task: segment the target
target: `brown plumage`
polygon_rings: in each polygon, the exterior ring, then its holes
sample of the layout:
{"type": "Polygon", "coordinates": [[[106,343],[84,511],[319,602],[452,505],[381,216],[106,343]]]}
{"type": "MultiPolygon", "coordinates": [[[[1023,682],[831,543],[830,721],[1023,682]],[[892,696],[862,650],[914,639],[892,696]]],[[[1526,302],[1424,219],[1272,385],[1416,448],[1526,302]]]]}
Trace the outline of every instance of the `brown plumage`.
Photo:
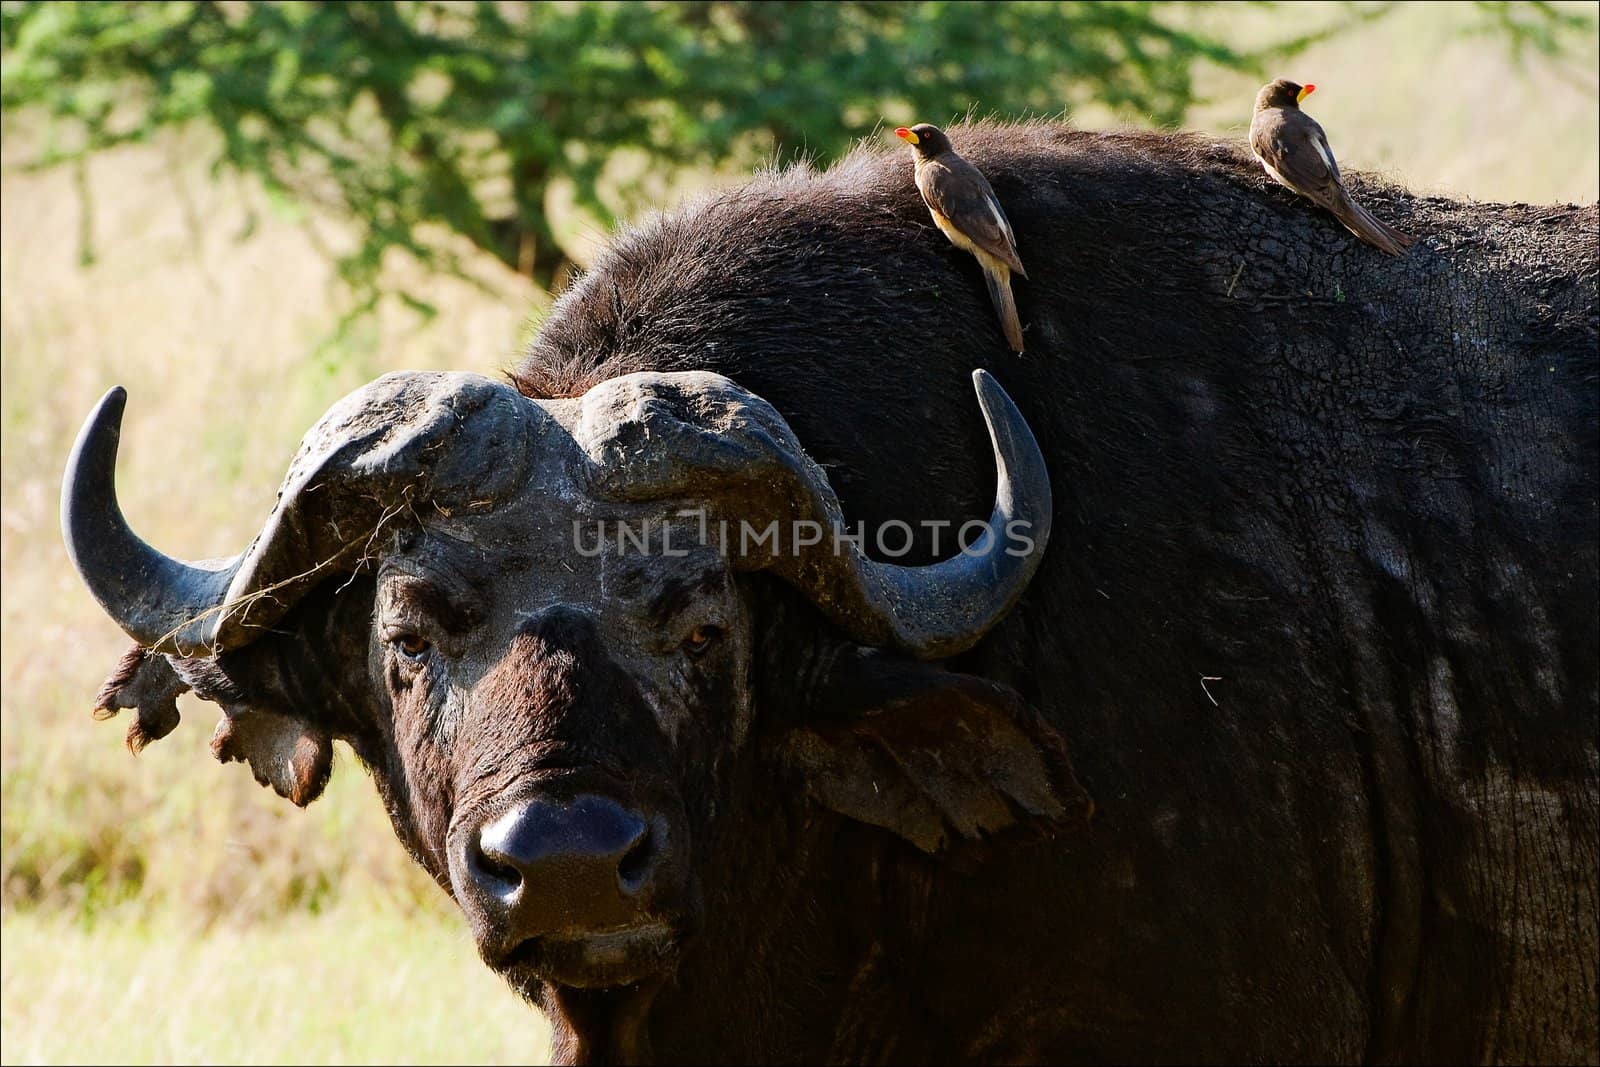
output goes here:
{"type": "Polygon", "coordinates": [[[982,172],[955,152],[943,130],[925,122],[909,128],[901,127],[894,132],[914,148],[915,182],[937,226],[955,246],[974,254],[983,270],[992,301],[1011,349],[1020,355],[1024,350],[1022,330],[1010,284],[1011,273],[1028,277],[1016,252],[1014,234],[1002,206],[982,172]]]}
{"type": "Polygon", "coordinates": [[[1280,78],[1263,87],[1257,95],[1251,129],[1251,148],[1269,175],[1279,183],[1332,213],[1349,231],[1373,247],[1391,255],[1401,255],[1417,239],[1377,219],[1348,195],[1321,125],[1299,108],[1299,101],[1316,88],[1280,78]]]}

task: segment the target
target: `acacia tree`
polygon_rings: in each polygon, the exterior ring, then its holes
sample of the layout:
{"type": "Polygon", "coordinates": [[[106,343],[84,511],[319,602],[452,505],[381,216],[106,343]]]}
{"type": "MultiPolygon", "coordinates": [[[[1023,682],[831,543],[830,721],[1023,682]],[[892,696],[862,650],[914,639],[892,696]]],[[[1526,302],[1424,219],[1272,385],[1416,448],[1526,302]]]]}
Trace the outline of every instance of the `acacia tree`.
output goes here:
{"type": "MultiPolygon", "coordinates": [[[[53,166],[178,125],[201,124],[221,134],[212,173],[230,169],[258,178],[272,196],[319,204],[355,221],[359,242],[337,262],[362,311],[378,298],[379,267],[387,250],[400,247],[433,268],[462,271],[444,244],[426,238],[432,227],[459,234],[548,289],[567,265],[547,210],[553,187],[568,184],[578,204],[607,226],[634,204],[641,182],[606,172],[622,149],[647,162],[646,174],[808,156],[827,162],[885,120],[944,120],[967,111],[1050,114],[1090,99],[1159,123],[1179,122],[1194,96],[1191,74],[1201,59],[1236,69],[1257,69],[1262,57],[1186,28],[1189,4],[881,2],[784,3],[705,0],[677,3],[528,3],[367,0],[344,3],[190,2],[5,3],[0,9],[0,105],[49,114],[49,136],[32,165],[53,166]]],[[[1514,30],[1526,25],[1556,41],[1572,18],[1550,10],[1529,21],[1508,4],[1489,5],[1514,30]]],[[[1382,6],[1352,9],[1352,18],[1381,17],[1382,6]]],[[[1308,39],[1278,41],[1278,52],[1307,44],[1308,39]]]]}

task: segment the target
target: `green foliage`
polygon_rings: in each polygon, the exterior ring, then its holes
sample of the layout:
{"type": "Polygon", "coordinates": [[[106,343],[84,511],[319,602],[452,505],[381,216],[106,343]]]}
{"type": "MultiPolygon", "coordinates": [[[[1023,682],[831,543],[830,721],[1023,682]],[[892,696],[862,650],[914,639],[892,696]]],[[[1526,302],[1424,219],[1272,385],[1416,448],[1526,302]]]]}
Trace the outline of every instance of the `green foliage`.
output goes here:
{"type": "Polygon", "coordinates": [[[456,233],[548,286],[564,264],[546,201],[559,183],[603,226],[634,207],[643,179],[607,179],[607,166],[620,150],[644,159],[641,175],[808,155],[827,161],[885,122],[944,121],[975,107],[1006,113],[1057,113],[1070,103],[1094,100],[1165,123],[1179,120],[1193,97],[1189,70],[1200,58],[1235,67],[1251,62],[1224,44],[1183,30],[1174,16],[1187,6],[1110,3],[700,3],[156,3],[6,4],[2,13],[5,109],[38,106],[57,119],[38,165],[52,165],[123,142],[147,139],[164,126],[201,121],[221,133],[217,166],[254,175],[286,211],[306,202],[355,217],[363,240],[339,256],[341,275],[369,303],[387,250],[400,248],[435,268],[458,269],[439,233],[456,233]]]}
{"type": "MultiPolygon", "coordinates": [[[[1548,58],[1564,58],[1570,54],[1573,43],[1582,38],[1594,38],[1598,22],[1592,12],[1573,8],[1566,8],[1541,0],[1475,0],[1474,4],[1481,16],[1481,22],[1469,32],[1498,36],[1504,39],[1518,63],[1524,62],[1530,51],[1548,58]]],[[[1591,69],[1588,73],[1591,83],[1594,75],[1591,69]]]]}
{"type": "MultiPolygon", "coordinates": [[[[348,3],[212,2],[7,2],[0,9],[0,101],[6,110],[37,109],[53,118],[37,166],[55,165],[180,124],[204,124],[220,135],[213,171],[232,170],[259,179],[277,209],[293,214],[309,204],[357,222],[358,242],[334,255],[359,313],[375,303],[386,255],[399,249],[431,268],[462,275],[459,237],[550,288],[569,264],[551,219],[552,194],[566,194],[601,227],[636,208],[652,181],[681,172],[808,156],[826,162],[875,129],[903,122],[948,120],[971,110],[1007,115],[1052,114],[1090,101],[1159,125],[1180,122],[1194,99],[1193,72],[1202,61],[1246,71],[1354,23],[1384,17],[1393,4],[1351,4],[1334,24],[1308,28],[1286,16],[1295,32],[1262,51],[1246,52],[1198,29],[1197,4],[1117,2],[747,2],[743,1],[526,3],[369,0],[348,3]]],[[[1482,3],[1484,25],[1522,49],[1558,54],[1569,36],[1593,31],[1594,17],[1541,4],[1482,3]]],[[[426,316],[433,309],[412,293],[397,297],[426,316]]]]}

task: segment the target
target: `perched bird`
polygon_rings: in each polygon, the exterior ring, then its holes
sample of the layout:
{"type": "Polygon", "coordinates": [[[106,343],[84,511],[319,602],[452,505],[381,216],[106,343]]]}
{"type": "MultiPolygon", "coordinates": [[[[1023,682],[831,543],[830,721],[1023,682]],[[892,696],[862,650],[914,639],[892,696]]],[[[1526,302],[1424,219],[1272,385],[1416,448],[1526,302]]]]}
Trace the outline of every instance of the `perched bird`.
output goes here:
{"type": "Polygon", "coordinates": [[[1014,233],[1003,209],[984,174],[954,151],[946,134],[934,125],[924,123],[908,128],[899,126],[894,133],[913,147],[915,160],[915,183],[937,226],[955,246],[973,254],[983,269],[991,297],[1007,341],[1014,352],[1021,354],[1025,346],[1010,283],[1011,273],[1028,277],[1016,252],[1014,233]]]}
{"type": "Polygon", "coordinates": [[[1353,235],[1389,255],[1401,255],[1417,238],[1390,227],[1352,200],[1345,187],[1321,125],[1299,109],[1299,102],[1316,89],[1312,84],[1302,85],[1280,78],[1264,86],[1257,95],[1250,132],[1251,148],[1269,175],[1279,183],[1332,213],[1353,235]]]}

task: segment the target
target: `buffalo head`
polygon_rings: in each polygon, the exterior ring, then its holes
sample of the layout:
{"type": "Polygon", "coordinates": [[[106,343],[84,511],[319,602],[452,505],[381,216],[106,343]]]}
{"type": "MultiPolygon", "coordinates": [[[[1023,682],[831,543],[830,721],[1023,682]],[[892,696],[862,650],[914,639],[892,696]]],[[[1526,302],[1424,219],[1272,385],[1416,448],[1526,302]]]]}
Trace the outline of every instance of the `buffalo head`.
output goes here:
{"type": "Polygon", "coordinates": [[[94,596],[138,645],[100,696],[101,709],[137,708],[129,740],[142,745],[176,725],[175,695],[189,689],[224,709],[212,748],[301,805],[318,796],[329,772],[332,739],[345,739],[373,772],[401,840],[461,905],[485,960],[530,993],[618,988],[668,974],[697,935],[710,936],[732,871],[750,862],[749,826],[792,835],[797,819],[847,819],[928,853],[1017,824],[1059,821],[1084,809],[1059,741],[1012,689],[929,662],[968,650],[1016,604],[1048,540],[1051,497],[1041,454],[1025,422],[994,379],[974,377],[999,472],[996,505],[986,527],[943,563],[911,568],[869,559],[825,477],[772,406],[718,374],[641,372],[603,382],[576,400],[535,400],[474,374],[390,374],[344,399],[306,437],[264,527],[235,559],[192,565],[159,553],[130,531],[117,508],[113,473],[125,393],[113,389],[88,419],[72,455],[62,498],[70,554],[94,596]]]}

